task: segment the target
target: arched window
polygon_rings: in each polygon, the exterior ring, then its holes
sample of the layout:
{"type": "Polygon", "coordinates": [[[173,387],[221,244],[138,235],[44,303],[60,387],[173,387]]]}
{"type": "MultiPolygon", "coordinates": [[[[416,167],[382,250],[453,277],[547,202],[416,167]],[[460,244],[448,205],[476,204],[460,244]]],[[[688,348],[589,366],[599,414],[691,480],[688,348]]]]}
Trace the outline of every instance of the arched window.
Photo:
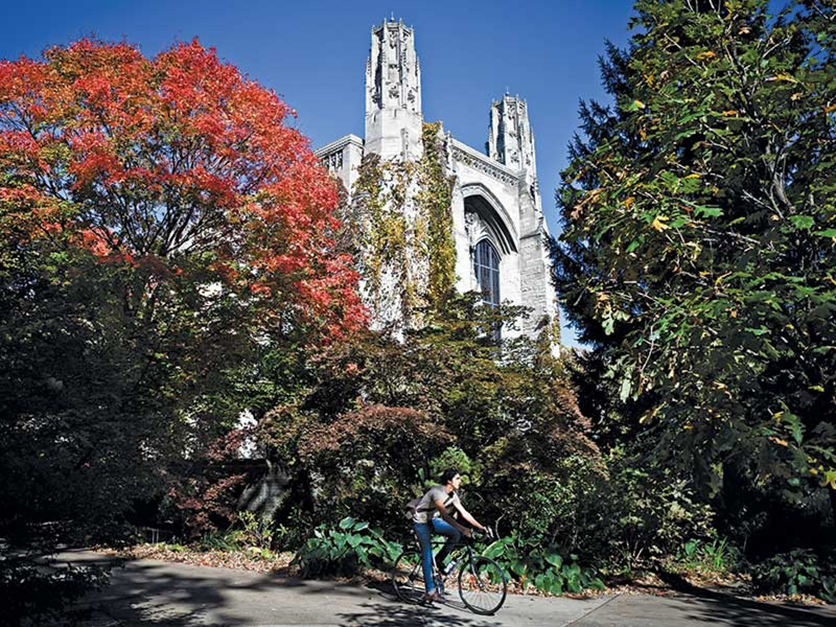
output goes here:
{"type": "Polygon", "coordinates": [[[499,277],[499,256],[495,248],[489,240],[483,238],[476,246],[474,252],[474,270],[478,285],[482,293],[483,303],[493,306],[498,306],[500,302],[499,277]]]}

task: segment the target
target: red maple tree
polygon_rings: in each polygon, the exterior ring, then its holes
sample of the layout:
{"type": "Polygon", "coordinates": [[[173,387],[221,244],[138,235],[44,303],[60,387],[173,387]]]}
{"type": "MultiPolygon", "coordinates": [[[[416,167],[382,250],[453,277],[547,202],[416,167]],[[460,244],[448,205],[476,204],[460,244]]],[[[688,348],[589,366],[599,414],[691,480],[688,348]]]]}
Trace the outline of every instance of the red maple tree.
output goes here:
{"type": "Polygon", "coordinates": [[[358,278],[347,255],[338,253],[333,242],[337,188],[311,152],[308,140],[286,122],[296,114],[272,92],[252,81],[197,42],[181,43],[149,60],[133,45],[84,39],[45,51],[42,60],[0,61],[0,237],[55,240],[87,250],[102,263],[121,265],[144,273],[143,298],[169,278],[191,273],[202,285],[219,285],[258,305],[260,324],[282,328],[297,325],[312,326],[329,338],[362,325],[366,316],[356,291],[358,278]]]}

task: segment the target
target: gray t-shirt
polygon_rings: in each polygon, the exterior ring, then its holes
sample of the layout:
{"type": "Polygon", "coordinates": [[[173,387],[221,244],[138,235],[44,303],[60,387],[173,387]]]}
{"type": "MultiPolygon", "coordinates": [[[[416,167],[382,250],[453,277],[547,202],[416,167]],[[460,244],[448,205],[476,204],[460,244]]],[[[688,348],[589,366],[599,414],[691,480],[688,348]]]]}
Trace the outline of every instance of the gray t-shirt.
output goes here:
{"type": "Polygon", "coordinates": [[[452,514],[452,509],[460,505],[459,497],[455,491],[448,493],[443,486],[437,485],[429,489],[420,500],[416,508],[416,512],[413,518],[414,522],[421,523],[427,523],[430,519],[441,516],[435,504],[436,499],[442,501],[448,514],[452,514]]]}

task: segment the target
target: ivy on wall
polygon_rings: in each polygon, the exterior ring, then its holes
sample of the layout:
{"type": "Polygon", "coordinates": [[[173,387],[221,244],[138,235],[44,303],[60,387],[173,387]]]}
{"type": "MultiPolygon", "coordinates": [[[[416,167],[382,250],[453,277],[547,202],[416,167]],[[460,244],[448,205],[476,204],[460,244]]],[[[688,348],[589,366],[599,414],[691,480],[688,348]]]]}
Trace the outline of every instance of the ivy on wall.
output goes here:
{"type": "Polygon", "coordinates": [[[424,152],[420,165],[420,177],[421,187],[417,200],[427,221],[428,227],[426,242],[429,260],[428,293],[429,303],[434,306],[443,302],[454,288],[456,277],[455,273],[456,253],[453,231],[453,220],[451,207],[452,193],[455,178],[446,174],[445,152],[440,122],[424,123],[422,136],[424,152]]]}
{"type": "Polygon", "coordinates": [[[365,155],[358,169],[358,176],[353,189],[353,215],[358,216],[358,267],[365,280],[367,303],[374,318],[384,324],[393,323],[409,328],[417,328],[423,325],[422,312],[441,304],[451,292],[455,283],[455,247],[451,206],[454,177],[448,176],[441,123],[428,123],[423,126],[423,156],[417,163],[398,159],[383,160],[376,154],[365,155]]]}

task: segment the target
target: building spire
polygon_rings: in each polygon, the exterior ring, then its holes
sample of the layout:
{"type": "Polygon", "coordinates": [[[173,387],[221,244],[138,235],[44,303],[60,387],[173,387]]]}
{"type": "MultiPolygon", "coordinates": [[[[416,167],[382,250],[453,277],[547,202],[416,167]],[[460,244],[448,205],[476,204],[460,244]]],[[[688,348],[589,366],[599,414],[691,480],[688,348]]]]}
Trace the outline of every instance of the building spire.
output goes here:
{"type": "Polygon", "coordinates": [[[370,55],[366,67],[366,144],[368,152],[374,152],[385,158],[400,156],[406,159],[418,159],[422,151],[421,139],[422,131],[421,88],[420,64],[415,51],[413,30],[400,22],[395,22],[392,13],[392,21],[384,20],[383,25],[372,27],[370,55]]]}
{"type": "Polygon", "coordinates": [[[526,101],[518,96],[510,96],[506,87],[506,93],[502,99],[491,103],[489,135],[486,147],[488,153],[491,158],[517,171],[523,171],[532,182],[536,181],[536,165],[534,137],[529,121],[526,101]]]}

